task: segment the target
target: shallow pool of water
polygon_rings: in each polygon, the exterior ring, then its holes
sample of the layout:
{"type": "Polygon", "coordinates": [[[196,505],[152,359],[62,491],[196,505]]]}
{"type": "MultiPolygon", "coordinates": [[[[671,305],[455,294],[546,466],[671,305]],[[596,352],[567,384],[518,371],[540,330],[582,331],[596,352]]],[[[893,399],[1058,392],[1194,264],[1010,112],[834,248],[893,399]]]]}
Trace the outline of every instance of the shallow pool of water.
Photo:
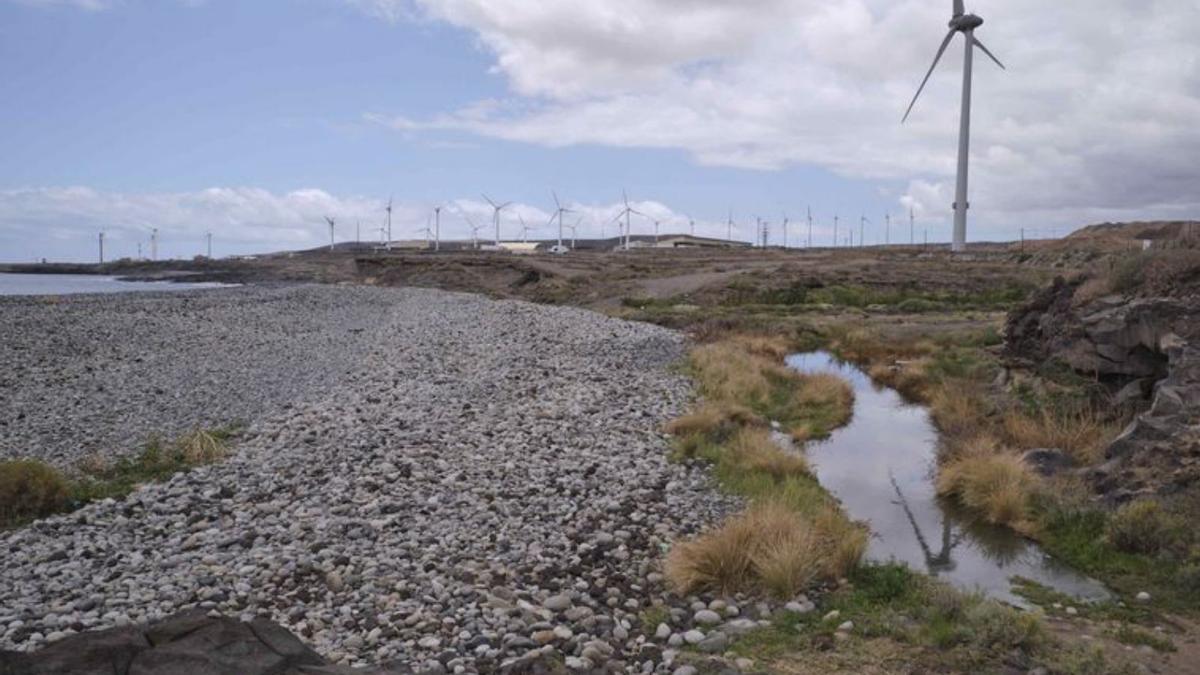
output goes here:
{"type": "Polygon", "coordinates": [[[0,296],[22,295],[35,296],[158,291],[178,291],[209,288],[221,288],[227,285],[216,283],[195,283],[160,281],[153,282],[123,281],[111,276],[66,274],[24,274],[0,273],[0,296]]]}
{"type": "Polygon", "coordinates": [[[938,436],[925,407],[906,403],[896,391],[874,384],[866,374],[851,365],[841,363],[825,352],[789,356],[788,365],[803,372],[832,372],[852,383],[856,397],[853,420],[824,442],[810,444],[805,451],[822,485],[841,500],[852,519],[868,522],[873,533],[867,555],[873,561],[900,561],[961,588],[981,590],[991,596],[1018,605],[1026,604],[1012,592],[1012,577],[1023,577],[1084,600],[1101,600],[1110,596],[1103,586],[1055,561],[1033,543],[1010,530],[981,523],[935,494],[934,481],[938,436]]]}

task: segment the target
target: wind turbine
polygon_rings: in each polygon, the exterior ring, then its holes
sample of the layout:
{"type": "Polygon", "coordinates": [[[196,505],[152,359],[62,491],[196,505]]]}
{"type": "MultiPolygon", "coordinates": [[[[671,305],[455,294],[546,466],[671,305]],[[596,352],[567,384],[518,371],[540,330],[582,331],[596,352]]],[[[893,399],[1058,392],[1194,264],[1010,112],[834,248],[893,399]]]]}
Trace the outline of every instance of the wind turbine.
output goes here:
{"type": "Polygon", "coordinates": [[[158,256],[158,229],[153,227],[151,237],[151,259],[157,262],[158,256]]]}
{"type": "MultiPolygon", "coordinates": [[[[527,235],[533,228],[529,227],[526,222],[523,218],[523,214],[518,212],[518,218],[521,225],[522,239],[522,243],[527,243],[527,235]]],[[[551,220],[553,220],[553,216],[551,220]]]]}
{"type": "Polygon", "coordinates": [[[98,238],[99,244],[99,264],[104,265],[104,247],[105,233],[101,231],[98,238]]]}
{"type": "Polygon", "coordinates": [[[630,205],[627,194],[624,190],[623,193],[623,200],[625,207],[617,216],[614,220],[620,224],[621,217],[625,219],[625,233],[624,250],[628,251],[630,247],[631,215],[636,214],[640,216],[647,217],[646,215],[635,209],[630,205]]]}
{"type": "Polygon", "coordinates": [[[694,218],[689,218],[690,228],[690,233],[692,237],[696,237],[696,224],[694,218]]]}
{"type": "Polygon", "coordinates": [[[392,219],[393,203],[394,197],[389,197],[389,201],[385,209],[387,214],[386,237],[385,247],[389,251],[391,250],[393,238],[392,237],[392,219]]]}
{"type": "Polygon", "coordinates": [[[326,216],[325,219],[329,226],[330,234],[330,252],[334,251],[335,245],[335,219],[332,217],[326,216]]]}
{"type": "Polygon", "coordinates": [[[727,223],[727,241],[732,242],[733,238],[732,232],[734,227],[733,212],[731,208],[729,212],[729,217],[727,223]]]}
{"type": "Polygon", "coordinates": [[[654,228],[655,244],[659,244],[660,220],[656,219],[652,219],[654,224],[654,228]]]}
{"type": "Polygon", "coordinates": [[[207,257],[210,261],[212,258],[212,240],[213,236],[211,232],[206,232],[207,248],[207,257]]]}
{"type": "Polygon", "coordinates": [[[915,214],[914,209],[910,206],[910,245],[915,245],[915,214]]]}
{"type": "Polygon", "coordinates": [[[443,208],[441,205],[434,207],[434,243],[435,241],[434,251],[436,252],[440,251],[440,214],[443,208]]]}
{"type": "Polygon", "coordinates": [[[890,245],[890,223],[891,225],[890,213],[885,213],[885,246],[890,245]]]}
{"type": "Polygon", "coordinates": [[[484,226],[477,225],[466,211],[466,210],[455,204],[455,206],[459,212],[468,223],[471,229],[472,235],[472,245],[473,249],[478,250],[479,246],[478,241],[478,233],[482,228],[484,226]]]}
{"type": "Polygon", "coordinates": [[[807,240],[807,244],[806,248],[812,248],[812,243],[813,219],[812,214],[811,207],[807,207],[807,223],[808,227],[807,240]]]}
{"type": "Polygon", "coordinates": [[[965,40],[965,50],[959,139],[954,228],[952,251],[961,252],[966,250],[967,212],[969,207],[968,196],[970,124],[974,51],[976,46],[1004,70],[1004,66],[973,34],[984,22],[982,18],[965,12],[963,0],[953,0],[953,15],[949,25],[950,30],[943,41],[927,74],[902,120],[902,124],[907,120],[931,76],[956,33],[963,33],[965,40]]]}
{"type": "Polygon", "coordinates": [[[574,225],[570,225],[566,226],[571,230],[571,248],[573,251],[576,247],[577,231],[583,220],[583,216],[580,216],[574,225]]]}
{"type": "Polygon", "coordinates": [[[563,247],[563,215],[567,213],[575,213],[572,210],[564,208],[558,198],[556,192],[551,191],[556,205],[556,209],[554,215],[558,220],[558,247],[560,251],[563,247]]]}
{"type": "Polygon", "coordinates": [[[789,219],[785,212],[782,223],[782,227],[784,242],[783,248],[785,249],[789,248],[789,235],[788,231],[789,219]]]}
{"type": "Polygon", "coordinates": [[[865,224],[872,222],[864,215],[861,216],[860,223],[860,230],[859,247],[861,248],[865,247],[865,224]]]}
{"type": "Polygon", "coordinates": [[[835,214],[834,219],[834,245],[835,249],[838,245],[838,238],[839,220],[839,216],[835,214]]]}
{"type": "Polygon", "coordinates": [[[494,211],[493,216],[493,221],[495,229],[495,244],[498,248],[500,244],[500,223],[502,210],[506,208],[512,204],[512,202],[508,202],[501,204],[497,204],[485,194],[481,196],[492,206],[494,211]]]}

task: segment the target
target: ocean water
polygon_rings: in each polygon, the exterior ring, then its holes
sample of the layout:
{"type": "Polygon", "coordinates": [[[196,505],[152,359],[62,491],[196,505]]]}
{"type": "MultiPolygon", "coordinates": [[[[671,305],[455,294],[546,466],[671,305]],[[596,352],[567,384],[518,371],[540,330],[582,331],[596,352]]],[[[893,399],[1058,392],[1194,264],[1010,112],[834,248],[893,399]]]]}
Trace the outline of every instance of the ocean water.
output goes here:
{"type": "Polygon", "coordinates": [[[22,274],[0,273],[0,296],[37,296],[158,291],[178,291],[196,289],[227,287],[225,284],[212,283],[118,281],[117,277],[94,275],[54,274],[22,274]]]}

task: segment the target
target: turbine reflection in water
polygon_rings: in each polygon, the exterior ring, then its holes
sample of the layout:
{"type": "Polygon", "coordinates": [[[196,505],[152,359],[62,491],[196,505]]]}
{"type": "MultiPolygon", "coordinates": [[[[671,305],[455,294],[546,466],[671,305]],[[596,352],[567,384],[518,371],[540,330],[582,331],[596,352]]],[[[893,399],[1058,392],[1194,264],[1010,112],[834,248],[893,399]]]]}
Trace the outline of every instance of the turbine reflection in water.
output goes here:
{"type": "Polygon", "coordinates": [[[938,497],[933,484],[939,438],[925,408],[907,403],[893,390],[875,385],[863,372],[822,352],[790,356],[789,365],[803,372],[834,372],[852,383],[856,396],[854,416],[849,425],[835,432],[826,442],[810,444],[806,453],[821,483],[842,501],[851,518],[869,523],[873,536],[866,556],[873,561],[900,561],[964,589],[981,591],[1000,600],[1019,605],[1026,604],[1012,592],[1011,578],[1026,578],[1083,600],[1101,600],[1110,596],[1101,585],[1054,561],[1033,543],[1009,529],[983,523],[953,503],[938,497]]]}

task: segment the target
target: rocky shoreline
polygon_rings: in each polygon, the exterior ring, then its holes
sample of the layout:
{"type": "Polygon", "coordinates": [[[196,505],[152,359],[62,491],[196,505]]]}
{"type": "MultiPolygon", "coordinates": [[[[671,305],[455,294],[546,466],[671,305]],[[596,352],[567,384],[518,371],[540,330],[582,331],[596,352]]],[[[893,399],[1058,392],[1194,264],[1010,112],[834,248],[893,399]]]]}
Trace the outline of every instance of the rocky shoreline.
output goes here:
{"type": "MultiPolygon", "coordinates": [[[[79,632],[150,623],[190,608],[283,625],[335,664],[388,664],[438,672],[490,672],[533,659],[551,659],[575,670],[670,671],[676,650],[688,642],[717,653],[764,608],[737,607],[734,599],[674,597],[666,588],[658,567],[667,544],[719,520],[739,504],[716,493],[705,468],[670,463],[661,424],[688,407],[691,385],[669,368],[683,356],[682,336],[662,328],[613,320],[590,312],[425,290],[303,287],[287,289],[237,289],[188,293],[185,301],[227,318],[228,324],[200,334],[238,351],[241,325],[260,321],[259,339],[284,330],[296,340],[261,347],[268,352],[309,337],[352,354],[316,364],[313,356],[282,354],[290,368],[321,373],[312,386],[300,375],[299,395],[262,406],[231,460],[142,488],[121,502],[110,500],[0,536],[6,555],[0,574],[0,648],[31,652],[79,632]]],[[[98,341],[87,311],[135,305],[143,298],[81,298],[68,301],[72,312],[46,312],[56,345],[98,341]]],[[[113,345],[128,338],[113,328],[94,348],[122,367],[139,348],[113,345]]],[[[210,349],[186,320],[157,344],[210,349]]],[[[53,371],[54,356],[34,353],[26,359],[53,371]]],[[[61,448],[41,455],[60,461],[70,454],[61,448]]],[[[104,401],[123,398],[106,390],[104,401]]]]}

